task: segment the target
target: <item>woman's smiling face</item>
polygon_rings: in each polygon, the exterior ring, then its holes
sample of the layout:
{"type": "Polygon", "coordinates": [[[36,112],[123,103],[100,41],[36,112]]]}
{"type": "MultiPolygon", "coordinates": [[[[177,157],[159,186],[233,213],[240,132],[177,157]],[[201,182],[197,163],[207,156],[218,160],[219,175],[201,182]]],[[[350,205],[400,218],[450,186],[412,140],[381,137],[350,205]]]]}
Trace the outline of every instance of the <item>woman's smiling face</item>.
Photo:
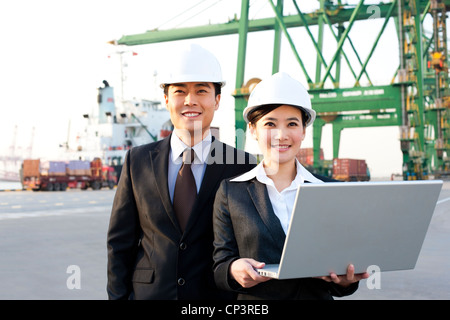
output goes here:
{"type": "Polygon", "coordinates": [[[302,113],[299,108],[287,105],[281,105],[265,115],[254,124],[250,124],[249,127],[253,136],[257,139],[259,146],[264,156],[264,161],[266,165],[281,165],[285,163],[293,161],[300,149],[301,144],[305,137],[306,128],[303,124],[302,113]]]}

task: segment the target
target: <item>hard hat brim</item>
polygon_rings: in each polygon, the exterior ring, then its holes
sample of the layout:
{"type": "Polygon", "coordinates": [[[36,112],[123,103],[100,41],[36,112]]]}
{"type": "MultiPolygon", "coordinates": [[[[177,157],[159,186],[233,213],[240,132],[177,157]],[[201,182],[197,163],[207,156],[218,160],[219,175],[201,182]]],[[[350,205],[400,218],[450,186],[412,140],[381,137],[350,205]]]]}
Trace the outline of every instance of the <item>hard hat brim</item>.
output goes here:
{"type": "Polygon", "coordinates": [[[308,116],[306,123],[306,126],[312,125],[316,117],[316,112],[312,109],[310,95],[304,86],[297,80],[293,78],[288,74],[284,72],[279,72],[274,74],[270,77],[258,83],[252,91],[248,100],[248,104],[243,113],[244,120],[248,123],[248,114],[257,108],[266,105],[287,105],[299,108],[305,112],[308,116]]]}
{"type": "MultiPolygon", "coordinates": [[[[287,105],[298,108],[299,109],[303,111],[307,115],[306,126],[308,126],[312,124],[315,120],[316,116],[316,114],[315,110],[302,107],[302,106],[287,104],[279,103],[275,103],[280,106],[283,105],[287,105]]],[[[244,109],[243,116],[247,124],[249,123],[248,116],[250,114],[255,110],[260,108],[272,104],[263,104],[265,105],[252,106],[248,106],[244,109]]]]}
{"type": "Polygon", "coordinates": [[[195,82],[203,82],[220,83],[222,87],[226,84],[225,83],[222,73],[220,64],[216,57],[209,51],[197,44],[188,44],[187,46],[183,46],[176,50],[169,52],[167,59],[167,63],[160,79],[160,86],[163,87],[169,84],[195,82]]]}
{"type": "Polygon", "coordinates": [[[186,77],[180,77],[179,81],[162,82],[160,83],[160,87],[163,88],[171,84],[180,83],[200,82],[205,82],[216,83],[220,84],[221,87],[224,87],[226,85],[226,81],[222,80],[223,81],[218,81],[216,80],[212,81],[209,79],[199,78],[195,80],[191,80],[196,78],[193,78],[188,76],[186,77]]]}

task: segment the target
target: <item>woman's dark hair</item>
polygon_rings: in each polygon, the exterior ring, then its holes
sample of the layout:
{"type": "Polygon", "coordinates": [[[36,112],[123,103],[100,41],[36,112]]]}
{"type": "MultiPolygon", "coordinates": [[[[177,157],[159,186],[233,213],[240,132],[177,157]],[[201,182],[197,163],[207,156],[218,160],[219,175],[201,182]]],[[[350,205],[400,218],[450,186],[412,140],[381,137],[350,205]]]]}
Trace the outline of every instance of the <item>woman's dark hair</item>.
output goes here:
{"type": "MultiPolygon", "coordinates": [[[[263,105],[257,108],[250,112],[247,116],[248,121],[253,125],[263,117],[280,106],[282,105],[280,104],[266,104],[268,105],[263,105]]],[[[306,127],[306,123],[309,117],[309,116],[304,110],[299,108],[301,112],[302,116],[302,123],[304,127],[306,127]]]]}

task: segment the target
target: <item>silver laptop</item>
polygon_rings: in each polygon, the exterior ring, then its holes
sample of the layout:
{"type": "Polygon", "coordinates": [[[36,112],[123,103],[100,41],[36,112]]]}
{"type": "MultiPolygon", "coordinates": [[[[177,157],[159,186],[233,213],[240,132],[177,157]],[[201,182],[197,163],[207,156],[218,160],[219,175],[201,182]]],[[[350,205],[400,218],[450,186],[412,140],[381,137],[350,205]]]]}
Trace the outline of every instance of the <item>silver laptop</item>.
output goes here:
{"type": "Polygon", "coordinates": [[[372,265],[378,266],[383,271],[414,269],[443,184],[440,180],[421,181],[359,182],[342,182],[318,184],[304,184],[299,188],[285,242],[280,264],[267,266],[257,271],[262,275],[278,279],[298,278],[329,275],[332,271],[339,275],[346,273],[347,265],[354,264],[356,273],[363,273],[372,265]]]}

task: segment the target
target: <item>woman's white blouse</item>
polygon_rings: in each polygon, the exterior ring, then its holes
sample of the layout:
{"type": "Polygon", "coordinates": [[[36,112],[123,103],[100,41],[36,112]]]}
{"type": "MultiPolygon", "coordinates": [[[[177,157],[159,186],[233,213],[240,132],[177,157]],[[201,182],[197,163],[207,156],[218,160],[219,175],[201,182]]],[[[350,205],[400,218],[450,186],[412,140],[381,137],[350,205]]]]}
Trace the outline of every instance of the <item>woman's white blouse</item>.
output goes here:
{"type": "Polygon", "coordinates": [[[272,179],[267,176],[263,166],[263,162],[259,163],[255,168],[231,180],[231,182],[238,182],[247,181],[255,178],[260,182],[266,185],[269,197],[271,203],[275,214],[278,218],[285,233],[287,233],[298,188],[305,182],[305,180],[311,183],[324,183],[314,176],[300,164],[300,163],[296,158],[296,166],[297,172],[296,176],[290,185],[280,192],[276,188],[272,179]]]}

